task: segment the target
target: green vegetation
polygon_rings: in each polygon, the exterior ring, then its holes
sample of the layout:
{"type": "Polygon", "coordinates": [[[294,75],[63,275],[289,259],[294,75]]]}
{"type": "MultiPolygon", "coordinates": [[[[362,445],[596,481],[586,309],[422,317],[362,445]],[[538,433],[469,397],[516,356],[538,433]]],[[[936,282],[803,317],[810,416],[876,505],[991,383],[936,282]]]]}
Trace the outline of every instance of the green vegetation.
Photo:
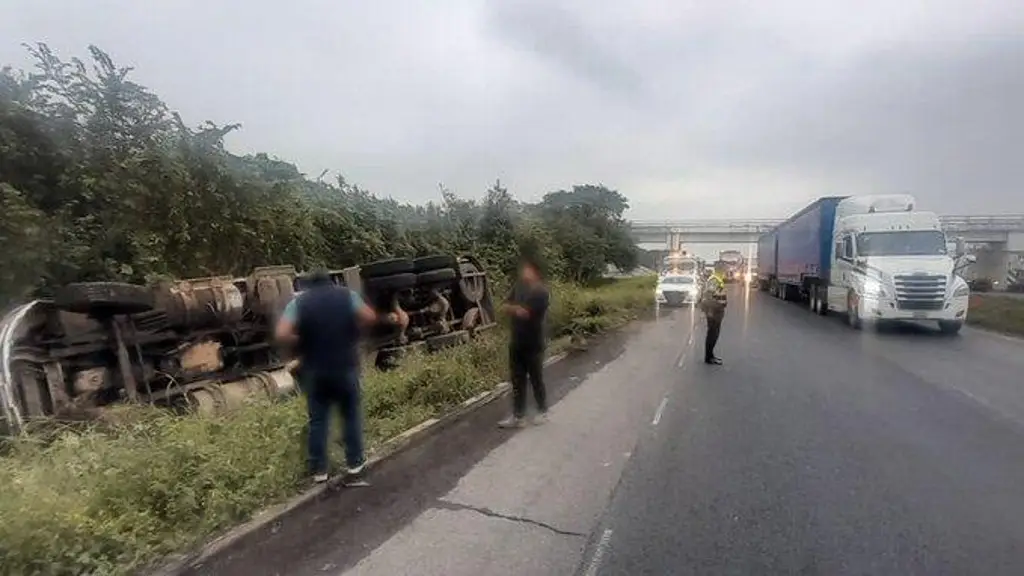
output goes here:
{"type": "Polygon", "coordinates": [[[968,315],[968,323],[974,325],[991,330],[1013,335],[1024,336],[1024,298],[1007,295],[991,294],[974,294],[971,299],[968,315]]]}
{"type": "MultiPolygon", "coordinates": [[[[37,61],[31,73],[0,69],[0,240],[0,308],[23,298],[47,294],[66,282],[100,280],[147,282],[162,278],[247,273],[255,266],[287,263],[306,270],[321,266],[337,268],[387,257],[470,252],[483,259],[500,293],[522,253],[540,261],[551,278],[553,303],[549,321],[555,349],[623,322],[650,304],[653,279],[597,282],[609,264],[629,270],[638,260],[623,215],[629,204],[623,195],[598,184],[551,192],[534,204],[519,202],[497,181],[479,201],[463,199],[442,187],[442,202],[416,206],[380,198],[339,177],[333,182],[306,178],[295,166],[264,154],[237,156],[224,149],[224,137],[240,126],[206,123],[192,129],[157,96],[130,80],[130,69],[116,66],[102,50],[90,47],[91,62],[63,61],[42,44],[28,48],[37,61]]],[[[114,422],[70,425],[8,441],[0,458],[0,574],[121,574],[188,547],[303,489],[303,400],[292,397],[282,402],[261,401],[219,418],[178,416],[144,407],[123,407],[114,422]]],[[[501,330],[468,345],[429,356],[410,356],[393,372],[366,371],[364,380],[367,435],[370,448],[425,419],[441,414],[505,378],[504,335],[501,330]]]]}
{"type": "MultiPolygon", "coordinates": [[[[3,574],[121,574],[197,544],[200,540],[249,518],[255,512],[304,489],[302,436],[305,422],[303,399],[293,397],[281,403],[260,402],[219,418],[176,416],[145,408],[127,408],[118,424],[63,430],[45,443],[29,437],[15,441],[0,463],[0,555],[3,574]]],[[[495,333],[470,344],[426,356],[412,356],[393,372],[367,371],[364,376],[366,427],[370,448],[424,420],[440,415],[505,378],[504,334],[495,333]]],[[[650,306],[654,278],[615,281],[594,289],[555,284],[549,326],[555,345],[570,337],[591,334],[626,321],[650,306]]],[[[333,454],[333,462],[340,463],[341,454],[333,454]]]]}
{"type": "Polygon", "coordinates": [[[237,156],[224,150],[224,137],[241,126],[207,123],[192,129],[157,96],[130,80],[130,69],[117,66],[104,52],[92,46],[90,62],[60,60],[45,44],[29,47],[37,66],[29,73],[0,69],[0,225],[0,306],[71,281],[112,280],[143,282],[159,278],[248,273],[255,265],[292,264],[302,271],[319,266],[342,267],[381,258],[445,252],[472,252],[482,256],[490,271],[510,272],[521,249],[545,263],[555,277],[578,282],[596,279],[610,262],[628,270],[638,257],[622,216],[628,205],[625,196],[599,185],[582,185],[548,194],[537,204],[519,203],[498,181],[480,201],[462,199],[442,187],[442,202],[415,206],[377,197],[340,177],[334,182],[306,178],[294,165],[263,154],[237,156]]]}

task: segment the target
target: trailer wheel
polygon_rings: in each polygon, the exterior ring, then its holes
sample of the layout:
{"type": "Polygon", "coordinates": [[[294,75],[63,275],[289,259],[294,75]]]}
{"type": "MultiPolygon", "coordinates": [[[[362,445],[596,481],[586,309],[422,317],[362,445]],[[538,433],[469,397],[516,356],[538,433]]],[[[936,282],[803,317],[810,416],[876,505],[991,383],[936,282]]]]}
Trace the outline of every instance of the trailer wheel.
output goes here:
{"type": "Polygon", "coordinates": [[[417,279],[417,275],[410,273],[400,273],[392,275],[368,278],[365,283],[367,292],[373,292],[396,291],[411,288],[416,285],[417,279]]]}
{"type": "Polygon", "coordinates": [[[417,258],[413,260],[414,268],[414,272],[419,273],[442,269],[454,269],[458,263],[452,255],[441,254],[417,258]]]}
{"type": "Polygon", "coordinates": [[[87,282],[69,284],[57,289],[54,298],[54,303],[57,308],[68,311],[85,314],[102,315],[132,314],[152,310],[154,306],[154,296],[152,291],[146,287],[132,284],[112,282],[87,282]]]}
{"type": "Polygon", "coordinates": [[[818,289],[816,285],[810,285],[808,292],[808,306],[810,311],[816,314],[818,311],[818,289]]]}
{"type": "Polygon", "coordinates": [[[464,262],[460,264],[460,279],[459,284],[460,292],[465,300],[472,302],[478,302],[483,299],[485,292],[485,286],[484,279],[480,271],[475,264],[468,262],[464,262]]]}
{"type": "Polygon", "coordinates": [[[815,312],[821,316],[827,316],[829,311],[828,296],[828,289],[824,286],[817,286],[818,306],[815,312]]]}
{"type": "Polygon", "coordinates": [[[454,269],[449,268],[442,268],[419,273],[416,276],[416,285],[429,285],[450,283],[454,281],[457,276],[454,269]]]}
{"type": "Polygon", "coordinates": [[[413,260],[406,258],[391,259],[378,261],[360,266],[360,274],[364,279],[375,278],[411,273],[415,270],[413,260]]]}

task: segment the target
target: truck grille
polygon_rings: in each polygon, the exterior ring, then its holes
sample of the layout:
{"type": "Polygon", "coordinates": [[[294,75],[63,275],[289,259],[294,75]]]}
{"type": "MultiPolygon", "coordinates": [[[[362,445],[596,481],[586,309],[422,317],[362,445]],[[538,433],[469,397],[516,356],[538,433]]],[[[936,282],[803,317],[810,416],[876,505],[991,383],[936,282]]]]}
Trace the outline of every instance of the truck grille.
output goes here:
{"type": "Polygon", "coordinates": [[[896,292],[897,308],[905,310],[941,310],[944,306],[947,277],[940,275],[925,275],[898,275],[894,277],[896,292]]]}

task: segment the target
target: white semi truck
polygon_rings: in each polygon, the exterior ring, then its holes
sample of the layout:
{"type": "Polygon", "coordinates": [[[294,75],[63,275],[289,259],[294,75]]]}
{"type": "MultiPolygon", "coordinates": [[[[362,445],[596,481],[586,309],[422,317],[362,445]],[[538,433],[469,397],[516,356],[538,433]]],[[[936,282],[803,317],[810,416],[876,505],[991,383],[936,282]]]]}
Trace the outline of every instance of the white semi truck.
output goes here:
{"type": "Polygon", "coordinates": [[[760,238],[758,244],[758,279],[760,288],[782,299],[805,301],[811,310],[822,315],[832,311],[844,314],[851,327],[860,328],[866,323],[893,320],[935,321],[942,333],[957,334],[968,316],[969,286],[960,274],[975,258],[964,254],[962,241],[957,241],[955,254],[947,250],[947,240],[936,213],[916,210],[915,199],[907,194],[821,198],[760,238]]]}

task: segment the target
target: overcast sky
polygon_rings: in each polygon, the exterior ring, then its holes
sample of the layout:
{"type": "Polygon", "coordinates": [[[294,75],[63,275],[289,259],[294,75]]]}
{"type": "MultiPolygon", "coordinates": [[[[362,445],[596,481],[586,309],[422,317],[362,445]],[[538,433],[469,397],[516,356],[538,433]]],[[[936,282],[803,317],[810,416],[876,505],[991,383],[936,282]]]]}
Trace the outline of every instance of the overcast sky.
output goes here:
{"type": "Polygon", "coordinates": [[[497,177],[523,200],[576,183],[601,182],[629,196],[634,218],[732,217],[781,217],[823,194],[910,192],[922,205],[947,214],[1024,212],[1024,12],[1020,0],[870,0],[644,1],[599,3],[593,0],[290,0],[3,0],[0,4],[0,64],[29,65],[22,42],[46,41],[64,57],[84,56],[90,42],[104,49],[194,125],[206,120],[243,125],[228,143],[235,152],[264,151],[294,162],[311,176],[327,168],[380,194],[415,202],[436,199],[439,181],[464,196],[479,196],[497,177]]]}

